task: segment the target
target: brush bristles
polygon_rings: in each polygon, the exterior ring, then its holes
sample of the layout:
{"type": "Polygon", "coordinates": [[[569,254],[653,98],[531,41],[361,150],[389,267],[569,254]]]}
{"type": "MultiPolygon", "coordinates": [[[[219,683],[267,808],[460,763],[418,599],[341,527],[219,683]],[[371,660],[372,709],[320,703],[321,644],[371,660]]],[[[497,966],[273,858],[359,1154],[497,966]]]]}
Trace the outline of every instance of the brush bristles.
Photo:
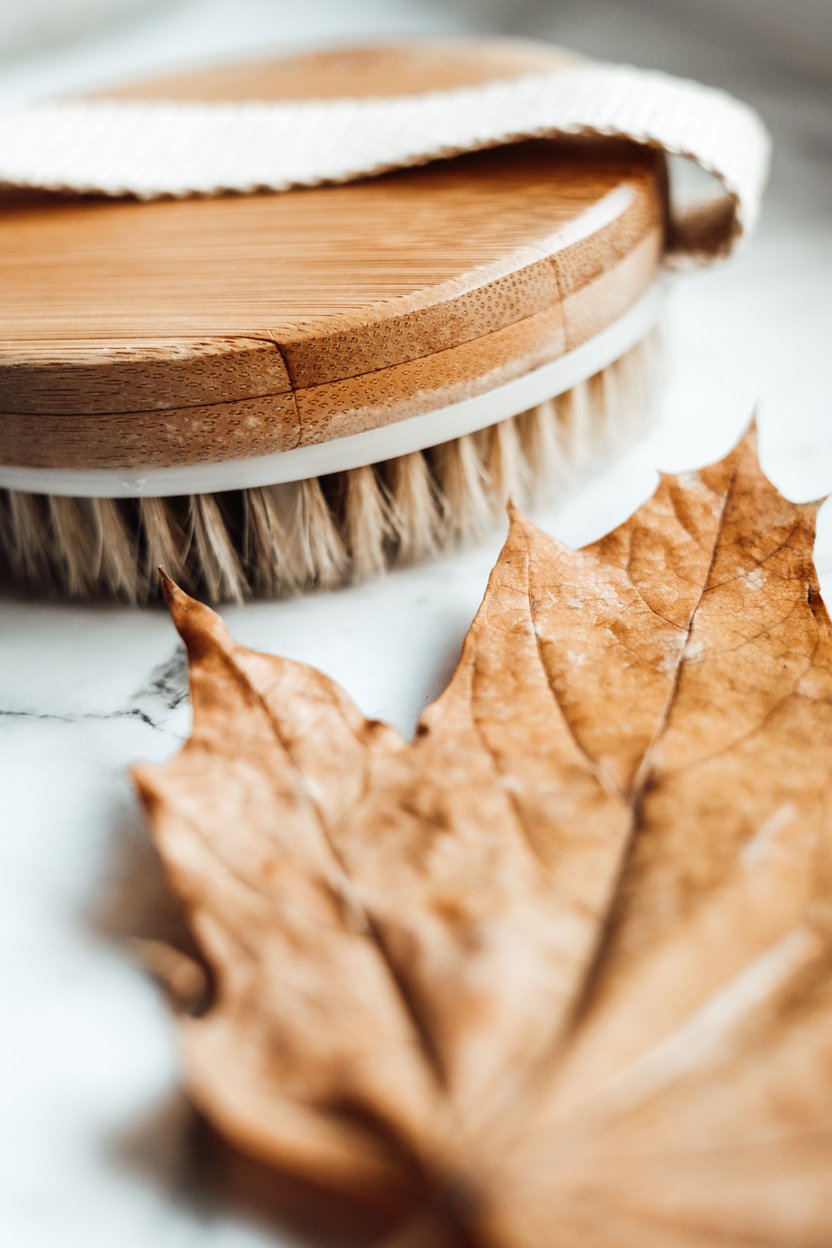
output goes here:
{"type": "Polygon", "coordinates": [[[483,536],[503,514],[509,497],[522,506],[556,500],[575,490],[591,471],[633,440],[648,422],[657,363],[657,340],[652,334],[616,362],[567,393],[493,427],[424,451],[327,477],[285,485],[182,498],[126,500],[62,498],[0,490],[0,557],[5,578],[40,591],[73,598],[111,598],[139,604],[159,597],[158,567],[162,565],[185,590],[213,602],[280,596],[374,576],[394,564],[409,563],[483,536]]]}

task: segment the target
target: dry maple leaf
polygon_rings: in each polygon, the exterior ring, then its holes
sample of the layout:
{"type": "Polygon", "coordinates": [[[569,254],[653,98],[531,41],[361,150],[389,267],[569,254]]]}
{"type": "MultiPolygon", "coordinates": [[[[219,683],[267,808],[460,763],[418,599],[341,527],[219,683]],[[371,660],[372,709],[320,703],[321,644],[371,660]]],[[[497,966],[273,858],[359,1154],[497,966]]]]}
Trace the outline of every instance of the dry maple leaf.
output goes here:
{"type": "Polygon", "coordinates": [[[696,474],[663,478],[654,497],[614,533],[580,552],[564,549],[517,514],[448,688],[425,714],[411,743],[387,725],[367,720],[334,682],[306,666],[237,646],[217,616],[168,584],[171,612],[189,651],[195,720],[192,737],[173,763],[136,773],[159,849],[216,982],[209,1011],[181,1021],[187,1085],[195,1102],[224,1135],[257,1157],[326,1185],[379,1199],[384,1190],[414,1191],[437,1212],[424,1243],[438,1244],[442,1229],[482,1248],[702,1248],[716,1244],[829,1248],[832,1235],[832,637],[812,564],[814,508],[785,501],[761,474],[750,435],[726,460],[696,474]]]}

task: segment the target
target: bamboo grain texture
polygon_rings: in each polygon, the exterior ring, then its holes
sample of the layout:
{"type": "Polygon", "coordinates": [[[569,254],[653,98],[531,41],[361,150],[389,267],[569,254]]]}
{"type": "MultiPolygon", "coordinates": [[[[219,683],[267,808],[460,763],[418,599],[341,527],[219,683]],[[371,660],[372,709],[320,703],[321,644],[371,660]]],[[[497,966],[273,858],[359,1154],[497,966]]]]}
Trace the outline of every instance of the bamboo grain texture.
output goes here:
{"type": "MultiPolygon", "coordinates": [[[[563,142],[526,142],[346,185],[270,194],[145,203],[5,191],[0,200],[0,462],[37,467],[134,468],[227,460],[308,445],[395,421],[490,389],[581,344],[617,318],[652,282],[662,254],[667,217],[663,157],[626,145],[563,142]]],[[[287,98],[400,93],[529,72],[553,63],[539,48],[428,44],[322,54],[187,75],[129,89],[146,98],[287,98]]]]}

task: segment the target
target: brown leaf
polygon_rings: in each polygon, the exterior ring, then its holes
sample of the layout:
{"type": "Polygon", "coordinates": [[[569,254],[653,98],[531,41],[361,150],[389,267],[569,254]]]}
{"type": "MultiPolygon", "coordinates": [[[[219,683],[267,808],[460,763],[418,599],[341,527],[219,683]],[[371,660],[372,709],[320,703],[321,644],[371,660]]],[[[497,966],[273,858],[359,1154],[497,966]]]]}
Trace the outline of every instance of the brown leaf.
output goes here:
{"type": "Polygon", "coordinates": [[[698,473],[662,480],[655,496],[618,530],[579,553],[560,547],[517,513],[451,682],[408,743],[391,727],[365,719],[337,684],[310,668],[236,646],[217,616],[168,584],[171,611],[189,650],[195,721],[191,740],[173,764],[136,773],[159,848],[216,981],[212,1008],[182,1022],[187,1084],[197,1105],[231,1140],[260,1158],[353,1195],[418,1191],[450,1229],[487,1248],[700,1248],[717,1244],[827,1248],[832,1241],[832,788],[832,636],[811,560],[815,508],[790,504],[762,477],[750,435],[725,461],[698,473]]]}

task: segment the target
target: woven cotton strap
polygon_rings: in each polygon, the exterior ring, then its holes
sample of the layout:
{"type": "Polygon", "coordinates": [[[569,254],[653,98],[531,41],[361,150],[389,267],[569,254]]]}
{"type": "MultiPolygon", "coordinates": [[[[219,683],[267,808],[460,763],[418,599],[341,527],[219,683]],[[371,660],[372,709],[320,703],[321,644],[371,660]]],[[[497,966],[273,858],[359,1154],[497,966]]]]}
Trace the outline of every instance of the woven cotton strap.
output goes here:
{"type": "Polygon", "coordinates": [[[694,209],[673,208],[668,261],[677,264],[705,263],[728,254],[756,220],[768,164],[769,138],[756,112],[723,92],[653,71],[594,63],[575,68],[454,90],[390,98],[277,103],[252,101],[219,103],[95,100],[36,106],[0,114],[0,182],[13,186],[146,198],[285,189],[336,182],[533,137],[582,136],[623,138],[693,160],[716,179],[722,190],[694,209]]]}

